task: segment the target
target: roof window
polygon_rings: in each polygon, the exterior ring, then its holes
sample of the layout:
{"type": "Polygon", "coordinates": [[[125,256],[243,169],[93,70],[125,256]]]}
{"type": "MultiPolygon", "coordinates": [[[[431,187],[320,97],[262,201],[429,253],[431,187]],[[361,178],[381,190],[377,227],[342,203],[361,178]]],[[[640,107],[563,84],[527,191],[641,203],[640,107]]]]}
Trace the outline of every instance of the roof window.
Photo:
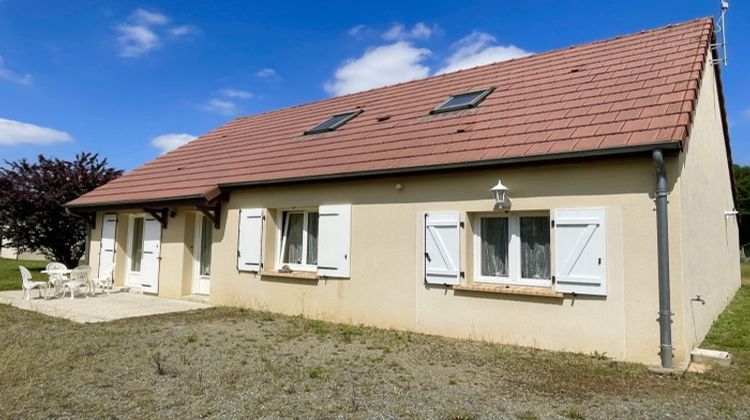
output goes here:
{"type": "Polygon", "coordinates": [[[357,110],[355,111],[347,112],[333,115],[333,116],[317,125],[311,129],[304,132],[305,135],[312,134],[327,132],[335,130],[346,123],[353,118],[360,114],[363,110],[357,110]]]}
{"type": "Polygon", "coordinates": [[[430,112],[433,114],[471,108],[475,107],[491,93],[495,88],[489,88],[487,89],[475,91],[454,95],[450,97],[437,107],[430,112]]]}

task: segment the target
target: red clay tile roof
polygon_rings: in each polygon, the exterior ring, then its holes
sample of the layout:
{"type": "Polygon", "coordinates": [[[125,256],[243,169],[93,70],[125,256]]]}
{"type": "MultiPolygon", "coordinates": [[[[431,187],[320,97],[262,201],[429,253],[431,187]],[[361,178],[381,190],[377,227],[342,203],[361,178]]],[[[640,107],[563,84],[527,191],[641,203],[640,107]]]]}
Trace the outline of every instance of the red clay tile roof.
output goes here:
{"type": "Polygon", "coordinates": [[[69,203],[72,207],[197,197],[212,199],[222,185],[260,183],[494,162],[523,158],[561,157],[578,152],[614,153],[625,148],[668,144],[680,146],[686,141],[712,31],[713,20],[705,18],[640,33],[493,64],[251,116],[240,117],[69,203]],[[430,111],[451,95],[495,86],[496,90],[474,109],[430,115],[430,111]],[[335,114],[358,109],[364,112],[333,132],[303,136],[304,132],[335,114]],[[377,121],[388,114],[390,119],[377,121]]]}

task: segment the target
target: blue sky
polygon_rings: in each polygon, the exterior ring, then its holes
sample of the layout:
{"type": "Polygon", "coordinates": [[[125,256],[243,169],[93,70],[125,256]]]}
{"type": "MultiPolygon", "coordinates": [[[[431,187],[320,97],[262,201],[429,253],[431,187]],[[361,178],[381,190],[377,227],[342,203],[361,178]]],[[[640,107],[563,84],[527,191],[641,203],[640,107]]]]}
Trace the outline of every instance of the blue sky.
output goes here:
{"type": "MultiPolygon", "coordinates": [[[[38,154],[68,158],[80,151],[100,152],[116,167],[129,170],[159,155],[163,150],[207,131],[239,115],[251,114],[490,61],[592,41],[719,13],[718,0],[604,2],[600,1],[434,1],[314,2],[186,1],[0,0],[0,160],[33,157],[38,154]]],[[[750,18],[746,3],[731,1],[728,17],[729,66],[722,68],[735,162],[750,164],[750,107],[748,59],[743,46],[750,45],[750,29],[741,25],[750,18]]]]}

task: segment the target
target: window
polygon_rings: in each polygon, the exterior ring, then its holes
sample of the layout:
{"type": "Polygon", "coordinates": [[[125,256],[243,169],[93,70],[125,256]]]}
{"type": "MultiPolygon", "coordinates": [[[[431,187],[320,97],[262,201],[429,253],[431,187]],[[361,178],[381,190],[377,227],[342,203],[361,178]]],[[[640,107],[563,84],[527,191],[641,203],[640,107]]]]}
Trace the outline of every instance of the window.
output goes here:
{"type": "Polygon", "coordinates": [[[481,240],[481,275],[483,276],[507,278],[509,276],[508,263],[508,240],[509,236],[508,227],[508,218],[491,217],[481,218],[481,229],[482,233],[481,240]]]}
{"type": "Polygon", "coordinates": [[[144,217],[135,217],[133,220],[133,232],[131,250],[131,266],[130,268],[132,272],[140,272],[141,268],[141,264],[143,247],[144,217]]]}
{"type": "Polygon", "coordinates": [[[430,112],[432,114],[470,108],[475,107],[491,93],[495,89],[493,88],[454,95],[449,98],[430,112]]]}
{"type": "Polygon", "coordinates": [[[540,286],[551,286],[550,225],[550,216],[478,216],[475,225],[475,270],[477,282],[483,282],[540,286]]]}
{"type": "Polygon", "coordinates": [[[520,252],[521,264],[521,278],[528,279],[550,279],[550,222],[548,217],[520,217],[520,228],[521,248],[520,252]]]}
{"type": "Polygon", "coordinates": [[[309,130],[304,133],[306,135],[310,134],[314,134],[326,132],[333,131],[346,123],[350,120],[358,115],[362,112],[360,109],[356,111],[342,113],[334,115],[330,118],[309,130]]]}
{"type": "Polygon", "coordinates": [[[209,218],[202,216],[200,238],[200,249],[199,272],[201,276],[210,276],[211,272],[211,258],[212,244],[213,224],[209,218]]]}
{"type": "Polygon", "coordinates": [[[288,265],[294,269],[314,269],[318,261],[318,225],[319,213],[316,211],[285,211],[282,216],[282,220],[281,257],[280,261],[281,265],[288,265]]]}

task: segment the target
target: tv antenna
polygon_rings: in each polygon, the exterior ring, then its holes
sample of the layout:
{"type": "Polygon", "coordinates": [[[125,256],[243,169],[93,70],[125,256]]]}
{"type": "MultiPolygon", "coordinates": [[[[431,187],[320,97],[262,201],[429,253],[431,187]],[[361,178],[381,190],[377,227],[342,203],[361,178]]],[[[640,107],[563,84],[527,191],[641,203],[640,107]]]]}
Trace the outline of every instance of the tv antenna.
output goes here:
{"type": "Polygon", "coordinates": [[[721,13],[715,24],[714,31],[717,35],[717,41],[710,45],[711,50],[716,51],[716,58],[711,57],[711,64],[721,64],[728,65],[727,54],[726,31],[726,22],[725,18],[729,5],[728,1],[722,0],[721,3],[721,13]],[[720,43],[718,39],[719,35],[721,39],[720,43]]]}

